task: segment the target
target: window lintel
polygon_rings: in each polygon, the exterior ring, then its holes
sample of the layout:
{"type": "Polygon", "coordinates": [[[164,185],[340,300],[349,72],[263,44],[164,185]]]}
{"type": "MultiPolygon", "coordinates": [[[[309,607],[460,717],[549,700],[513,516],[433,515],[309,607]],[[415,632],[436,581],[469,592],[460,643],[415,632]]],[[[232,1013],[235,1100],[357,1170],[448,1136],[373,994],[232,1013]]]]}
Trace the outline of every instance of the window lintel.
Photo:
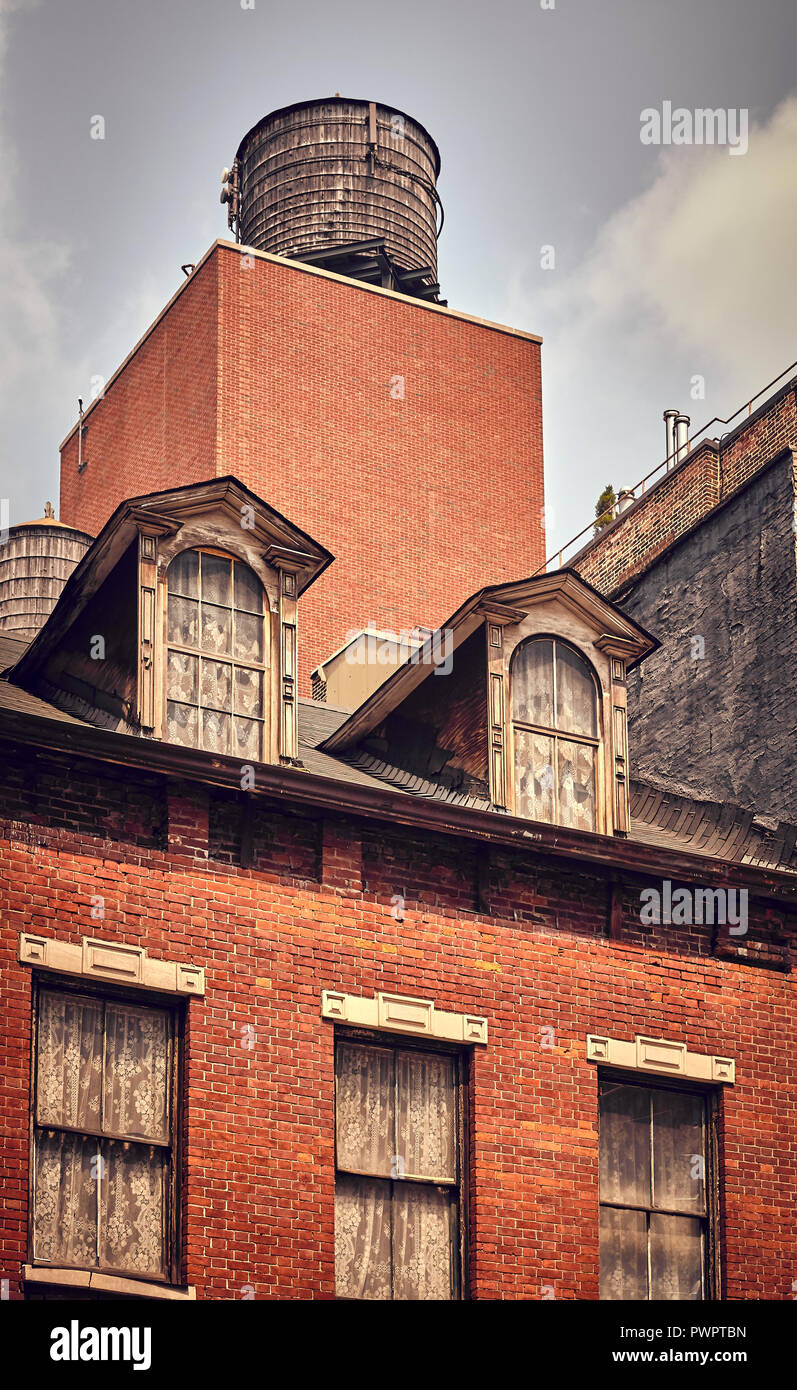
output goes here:
{"type": "Polygon", "coordinates": [[[671,1075],[691,1080],[728,1084],[735,1084],[735,1060],[728,1057],[690,1052],[684,1042],[655,1038],[645,1035],[636,1035],[633,1042],[620,1040],[603,1035],[587,1035],[587,1061],[645,1074],[671,1075]]]}
{"type": "Polygon", "coordinates": [[[28,933],[20,933],[18,956],[20,963],[74,976],[140,987],[169,994],[205,996],[205,978],[204,967],[172,961],[148,958],[146,949],[113,940],[83,937],[80,945],[28,933]]]}
{"type": "Polygon", "coordinates": [[[321,1008],[322,1017],[332,1021],[349,1023],[356,1026],[457,1042],[487,1044],[487,1018],[467,1013],[462,1014],[435,1009],[434,1002],[403,994],[379,993],[371,999],[326,989],[322,991],[321,1008]]]}

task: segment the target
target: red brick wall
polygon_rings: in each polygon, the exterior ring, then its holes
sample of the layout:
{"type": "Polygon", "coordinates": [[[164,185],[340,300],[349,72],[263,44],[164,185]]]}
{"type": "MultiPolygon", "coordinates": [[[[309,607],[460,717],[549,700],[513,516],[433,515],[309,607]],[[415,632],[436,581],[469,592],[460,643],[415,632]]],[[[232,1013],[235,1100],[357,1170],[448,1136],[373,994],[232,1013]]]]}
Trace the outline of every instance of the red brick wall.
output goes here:
{"type": "Polygon", "coordinates": [[[88,465],[78,473],[78,437],[75,429],[61,453],[60,519],[72,525],[71,517],[81,516],[83,529],[96,536],[121,501],[166,487],[200,481],[216,474],[217,388],[217,335],[218,261],[211,256],[197,271],[186,288],[179,292],[140,346],[105,387],[106,394],[90,406],[82,450],[88,465]]]}
{"type": "Polygon", "coordinates": [[[544,559],[540,343],[289,265],[218,246],[91,411],[86,446],[90,466],[77,477],[75,436],[62,455],[61,519],[95,532],[124,497],[230,472],[331,550],[337,559],[303,601],[300,640],[302,691],[309,694],[309,670],[339,646],[347,630],[372,622],[393,630],[440,623],[481,584],[531,574],[544,559]],[[391,381],[403,377],[403,400],[391,397],[391,381]]]}
{"type": "Polygon", "coordinates": [[[797,448],[797,413],[794,382],[787,385],[717,445],[713,440],[699,445],[685,463],[669,474],[590,544],[590,549],[572,563],[582,577],[602,592],[609,595],[648,566],[656,556],[698,523],[712,508],[738,491],[752,476],[786,448],[797,448]]]}
{"type": "MultiPolygon", "coordinates": [[[[726,1297],[791,1299],[797,1252],[797,1085],[793,985],[786,974],[711,956],[707,928],[643,928],[639,921],[639,883],[626,883],[609,939],[610,891],[599,868],[546,861],[533,851],[494,853],[451,839],[444,854],[436,838],[392,830],[381,855],[378,830],[333,820],[314,823],[317,870],[308,874],[308,821],[279,810],[273,821],[286,861],[246,871],[237,862],[210,861],[201,840],[208,816],[206,791],[175,783],[168,791],[169,831],[164,850],[104,838],[102,812],[94,833],[50,826],[40,786],[34,828],[18,800],[13,823],[0,824],[0,849],[9,871],[0,908],[1,944],[2,1273],[17,1297],[26,1237],[31,972],[17,963],[18,933],[24,929],[78,943],[82,935],[99,935],[144,945],[152,956],[206,965],[207,994],[188,1005],[185,1081],[185,1276],[203,1298],[240,1298],[249,1284],[258,1298],[329,1298],[333,1292],[333,1025],[320,1018],[320,991],[330,987],[368,996],[377,990],[401,990],[434,1000],[439,1008],[487,1015],[490,1045],[473,1049],[470,1076],[471,1132],[470,1293],[479,1298],[540,1298],[549,1284],[558,1299],[595,1299],[598,1291],[597,1073],[585,1059],[585,1034],[605,1032],[625,1040],[640,1032],[685,1040],[692,1050],[736,1057],[737,1083],[722,1092],[723,1247],[726,1297]],[[105,921],[90,919],[90,899],[105,896],[105,921]],[[246,1024],[255,1028],[255,1048],[240,1046],[246,1024]],[[403,923],[391,909],[397,892],[405,898],[403,923]],[[490,905],[477,912],[479,884],[490,905]]],[[[771,926],[772,910],[750,901],[750,942],[771,926]]],[[[234,823],[216,808],[209,820],[217,825],[234,823]]]]}

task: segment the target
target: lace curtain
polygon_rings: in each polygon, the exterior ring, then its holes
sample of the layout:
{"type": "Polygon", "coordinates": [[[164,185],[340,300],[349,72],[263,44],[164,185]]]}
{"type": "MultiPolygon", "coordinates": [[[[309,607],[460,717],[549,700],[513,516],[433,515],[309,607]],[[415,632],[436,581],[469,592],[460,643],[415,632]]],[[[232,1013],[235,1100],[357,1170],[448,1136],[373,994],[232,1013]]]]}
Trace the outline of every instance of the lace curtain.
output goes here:
{"type": "Polygon", "coordinates": [[[600,1099],[600,1202],[629,1203],[628,1208],[601,1206],[601,1299],[699,1300],[703,1298],[703,1223],[698,1217],[705,1214],[705,1105],[701,1096],[655,1088],[606,1083],[600,1099]]]}
{"type": "Polygon", "coordinates": [[[264,671],[254,667],[268,667],[267,629],[264,623],[264,590],[255,573],[240,560],[187,550],[173,559],[168,574],[166,719],[168,740],[256,760],[261,757],[264,722],[264,671]]]}
{"type": "Polygon", "coordinates": [[[350,1173],[339,1173],[336,1188],[336,1287],[339,1296],[364,1299],[451,1299],[452,1291],[453,1202],[456,1182],[456,1110],[453,1059],[442,1055],[342,1044],[337,1049],[337,1167],[350,1173]],[[423,1177],[441,1184],[406,1181],[423,1177]]]}
{"type": "Polygon", "coordinates": [[[148,1141],[168,1141],[169,1016],[165,1011],[45,991],[40,994],[37,1057],[37,1126],[35,1152],[34,1256],[57,1264],[102,1267],[149,1274],[162,1272],[164,1257],[164,1218],[168,1152],[148,1141]]]}
{"type": "Polygon", "coordinates": [[[512,662],[512,704],[514,728],[516,800],[518,815],[587,830],[595,830],[595,746],[577,742],[566,735],[577,734],[598,740],[596,689],[587,663],[563,642],[535,638],[519,647],[512,662]],[[557,736],[523,729],[519,724],[531,724],[560,731],[557,736]]]}

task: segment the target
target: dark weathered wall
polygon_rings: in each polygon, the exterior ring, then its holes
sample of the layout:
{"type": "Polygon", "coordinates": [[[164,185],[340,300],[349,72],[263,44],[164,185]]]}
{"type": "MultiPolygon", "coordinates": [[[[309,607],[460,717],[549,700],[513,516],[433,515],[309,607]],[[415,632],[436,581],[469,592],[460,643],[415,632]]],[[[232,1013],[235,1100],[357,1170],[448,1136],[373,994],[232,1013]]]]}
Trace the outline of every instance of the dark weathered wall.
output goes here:
{"type": "Polygon", "coordinates": [[[632,773],[714,800],[728,800],[760,813],[797,823],[797,585],[794,457],[790,453],[760,473],[737,495],[671,549],[617,597],[625,611],[659,638],[663,648],[630,674],[628,701],[632,773]]]}

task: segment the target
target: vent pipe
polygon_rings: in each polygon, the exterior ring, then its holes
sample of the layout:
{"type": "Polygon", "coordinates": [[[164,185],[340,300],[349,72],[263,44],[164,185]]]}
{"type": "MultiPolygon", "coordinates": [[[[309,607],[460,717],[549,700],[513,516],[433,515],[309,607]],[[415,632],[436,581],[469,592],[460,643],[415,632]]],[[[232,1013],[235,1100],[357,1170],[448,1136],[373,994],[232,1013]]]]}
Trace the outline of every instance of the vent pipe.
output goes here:
{"type": "Polygon", "coordinates": [[[675,426],[676,462],[681,462],[688,452],[689,448],[689,433],[690,417],[680,413],[676,417],[675,426]]]}
{"type": "Polygon", "coordinates": [[[665,424],[666,440],[666,451],[665,455],[668,469],[674,465],[676,454],[676,422],[679,412],[675,409],[669,409],[664,411],[663,416],[665,424]]]}

